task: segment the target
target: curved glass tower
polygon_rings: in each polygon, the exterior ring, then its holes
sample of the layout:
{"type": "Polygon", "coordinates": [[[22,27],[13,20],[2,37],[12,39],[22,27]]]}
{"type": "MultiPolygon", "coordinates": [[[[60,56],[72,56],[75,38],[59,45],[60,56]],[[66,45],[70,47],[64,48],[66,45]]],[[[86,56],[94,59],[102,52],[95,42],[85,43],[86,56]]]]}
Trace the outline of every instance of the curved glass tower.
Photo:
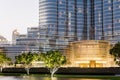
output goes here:
{"type": "Polygon", "coordinates": [[[95,29],[95,39],[100,40],[100,39],[112,41],[110,42],[115,43],[119,41],[120,41],[120,0],[94,0],[94,14],[95,22],[94,20],[95,26],[94,25],[95,29]]]}
{"type": "Polygon", "coordinates": [[[53,37],[53,35],[59,38],[59,37],[63,37],[65,39],[69,39],[71,41],[75,40],[79,40],[83,38],[85,38],[86,35],[83,36],[83,32],[86,30],[83,31],[84,27],[83,27],[85,23],[84,23],[85,21],[84,16],[84,12],[86,13],[83,8],[87,7],[85,5],[85,7],[83,6],[87,3],[83,3],[87,0],[39,0],[39,8],[40,6],[39,13],[39,23],[40,29],[43,28],[47,28],[47,32],[45,33],[48,35],[52,35],[53,37]]]}
{"type": "Polygon", "coordinates": [[[87,17],[86,15],[87,11],[85,9],[87,8],[87,4],[86,1],[88,0],[39,0],[39,24],[40,34],[40,38],[44,38],[45,40],[43,41],[47,40],[47,42],[45,42],[47,47],[51,48],[52,47],[56,47],[58,48],[66,46],[69,43],[67,42],[74,41],[83,39],[87,39],[87,17]]]}
{"type": "Polygon", "coordinates": [[[39,10],[39,25],[40,29],[43,29],[41,30],[47,29],[47,33],[49,34],[53,34],[54,31],[56,31],[57,21],[57,15],[58,17],[57,12],[57,0],[39,0],[39,4],[40,2],[39,7],[40,7],[39,10]]]}
{"type": "Polygon", "coordinates": [[[39,29],[40,39],[43,39],[43,41],[46,45],[46,47],[52,48],[56,47],[58,48],[66,46],[70,41],[83,40],[108,40],[114,43],[120,40],[120,1],[118,0],[39,0],[39,29]]]}

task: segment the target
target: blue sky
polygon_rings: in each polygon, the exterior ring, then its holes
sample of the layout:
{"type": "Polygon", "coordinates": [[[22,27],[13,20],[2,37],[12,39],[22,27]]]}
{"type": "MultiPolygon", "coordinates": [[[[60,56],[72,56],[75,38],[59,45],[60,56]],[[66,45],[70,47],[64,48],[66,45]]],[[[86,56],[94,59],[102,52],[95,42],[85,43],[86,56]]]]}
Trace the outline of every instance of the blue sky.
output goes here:
{"type": "Polygon", "coordinates": [[[5,36],[3,37],[7,38],[10,42],[12,38],[12,32],[14,29],[18,29],[18,31],[22,34],[26,34],[27,30],[27,27],[32,27],[36,26],[34,27],[38,26],[39,12],[39,0],[0,0],[0,35],[5,36]]]}

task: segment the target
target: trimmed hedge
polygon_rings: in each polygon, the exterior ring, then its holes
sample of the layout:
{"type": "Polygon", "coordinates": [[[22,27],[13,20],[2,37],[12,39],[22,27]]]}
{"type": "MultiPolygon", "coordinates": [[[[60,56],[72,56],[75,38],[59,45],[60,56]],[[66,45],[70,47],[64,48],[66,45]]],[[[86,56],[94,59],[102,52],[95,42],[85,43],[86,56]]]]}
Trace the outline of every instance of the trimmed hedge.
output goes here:
{"type": "MultiPolygon", "coordinates": [[[[59,68],[57,72],[55,73],[58,74],[82,74],[80,75],[84,74],[82,75],[86,74],[84,75],[88,74],[93,75],[91,74],[98,75],[111,75],[120,74],[120,67],[115,67],[101,68],[86,68],[72,67],[68,67],[64,68],[59,68]]],[[[49,74],[50,73],[48,69],[43,67],[39,68],[30,68],[30,73],[33,74],[49,74]]],[[[2,72],[5,73],[26,73],[25,69],[23,68],[4,68],[2,72]]]]}

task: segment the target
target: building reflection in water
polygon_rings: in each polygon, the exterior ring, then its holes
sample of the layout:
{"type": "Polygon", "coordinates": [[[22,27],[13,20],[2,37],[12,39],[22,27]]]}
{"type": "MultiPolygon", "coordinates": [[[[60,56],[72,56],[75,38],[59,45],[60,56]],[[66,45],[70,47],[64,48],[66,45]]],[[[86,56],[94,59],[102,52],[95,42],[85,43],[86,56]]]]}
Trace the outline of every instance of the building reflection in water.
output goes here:
{"type": "Polygon", "coordinates": [[[63,77],[59,78],[55,77],[51,78],[52,77],[46,77],[34,76],[24,76],[22,80],[110,80],[108,79],[98,79],[86,78],[61,78],[63,77]]]}

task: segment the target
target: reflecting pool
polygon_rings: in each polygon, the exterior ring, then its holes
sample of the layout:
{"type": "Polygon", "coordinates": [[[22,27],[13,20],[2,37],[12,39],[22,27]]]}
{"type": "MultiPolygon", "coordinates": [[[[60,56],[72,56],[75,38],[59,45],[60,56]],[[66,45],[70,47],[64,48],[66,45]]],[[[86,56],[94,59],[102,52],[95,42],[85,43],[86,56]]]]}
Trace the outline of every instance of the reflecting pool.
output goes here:
{"type": "Polygon", "coordinates": [[[97,79],[93,78],[63,78],[59,77],[61,78],[54,77],[51,79],[50,77],[46,77],[34,76],[0,76],[0,80],[111,80],[113,79],[107,78],[103,79],[105,78],[100,79],[96,78],[97,79]]]}

